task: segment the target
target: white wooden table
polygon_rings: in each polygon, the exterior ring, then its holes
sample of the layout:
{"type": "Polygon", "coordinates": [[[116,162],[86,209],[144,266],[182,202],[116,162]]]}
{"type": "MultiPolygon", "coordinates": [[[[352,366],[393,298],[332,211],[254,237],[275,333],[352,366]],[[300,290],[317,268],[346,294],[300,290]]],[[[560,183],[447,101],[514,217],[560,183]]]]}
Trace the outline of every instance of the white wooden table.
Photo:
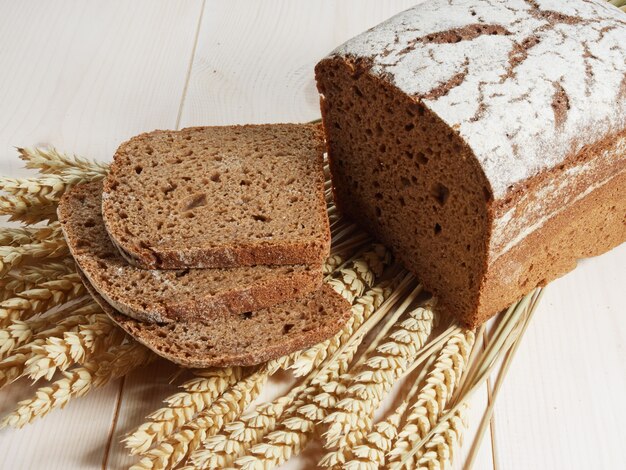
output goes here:
{"type": "MultiPolygon", "coordinates": [[[[301,122],[319,118],[318,98],[313,79],[313,65],[332,48],[357,33],[414,4],[416,0],[269,1],[231,0],[144,0],[99,2],[79,0],[0,2],[0,174],[24,175],[13,146],[53,145],[63,151],[108,160],[120,142],[140,132],[154,129],[230,123],[301,122]]],[[[601,257],[581,262],[577,270],[549,286],[498,397],[495,414],[474,467],[480,469],[626,469],[626,399],[626,244],[601,257]]],[[[119,439],[176,388],[167,383],[172,367],[163,361],[100,389],[22,430],[0,430],[0,469],[24,469],[125,468],[130,462],[119,439]]],[[[8,411],[33,391],[22,381],[0,392],[0,414],[8,411]]],[[[471,444],[472,435],[489,398],[487,386],[472,400],[472,427],[466,434],[466,444],[471,444]]],[[[290,468],[302,468],[305,464],[294,462],[290,468]]]]}

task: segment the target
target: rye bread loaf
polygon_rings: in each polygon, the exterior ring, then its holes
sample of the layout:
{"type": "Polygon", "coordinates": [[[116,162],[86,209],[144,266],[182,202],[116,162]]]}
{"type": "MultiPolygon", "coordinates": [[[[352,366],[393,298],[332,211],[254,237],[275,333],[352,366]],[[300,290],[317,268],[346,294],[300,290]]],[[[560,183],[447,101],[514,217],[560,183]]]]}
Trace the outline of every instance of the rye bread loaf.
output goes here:
{"type": "Polygon", "coordinates": [[[345,43],[318,64],[316,70],[336,201],[340,209],[392,248],[397,256],[439,297],[439,305],[474,327],[528,292],[573,269],[578,258],[601,254],[626,240],[626,18],[618,9],[601,0],[495,2],[487,0],[431,0],[404,12],[345,43]]]}
{"type": "Polygon", "coordinates": [[[136,340],[163,357],[182,366],[204,368],[209,367],[250,366],[271,360],[324,341],[339,331],[350,316],[350,304],[325,283],[320,289],[298,300],[294,300],[262,310],[234,315],[226,315],[213,318],[208,322],[182,322],[162,324],[140,322],[118,312],[102,298],[83,273],[77,268],[87,289],[102,308],[119,326],[136,340]]]}
{"type": "Polygon", "coordinates": [[[253,311],[302,296],[319,288],[322,281],[322,265],[266,266],[261,265],[252,267],[172,270],[144,270],[129,265],[111,243],[104,226],[101,214],[101,182],[93,182],[73,187],[67,191],[60,202],[58,210],[59,219],[68,244],[76,262],[98,292],[117,310],[138,320],[150,322],[186,321],[253,311]]]}
{"type": "Polygon", "coordinates": [[[323,154],[324,143],[320,126],[304,124],[274,124],[264,125],[189,128],[178,131],[155,131],[135,137],[119,146],[104,185],[103,210],[104,221],[111,238],[130,263],[145,268],[175,269],[184,268],[234,267],[264,264],[282,265],[301,264],[321,264],[330,252],[330,233],[324,194],[323,154]]]}

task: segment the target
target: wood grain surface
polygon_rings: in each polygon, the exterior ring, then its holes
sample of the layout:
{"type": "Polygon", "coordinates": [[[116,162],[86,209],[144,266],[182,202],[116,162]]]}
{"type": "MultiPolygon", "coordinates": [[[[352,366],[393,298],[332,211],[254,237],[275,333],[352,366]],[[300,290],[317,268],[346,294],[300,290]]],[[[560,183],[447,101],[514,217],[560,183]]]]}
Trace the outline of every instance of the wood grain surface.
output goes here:
{"type": "MultiPolygon", "coordinates": [[[[319,118],[318,98],[313,79],[313,64],[341,42],[417,2],[402,0],[285,0],[187,1],[146,0],[97,2],[73,0],[0,2],[0,174],[25,175],[13,146],[53,145],[62,150],[108,161],[119,143],[140,132],[198,125],[272,122],[301,122],[319,118]]],[[[498,398],[494,415],[475,462],[476,469],[626,469],[623,443],[626,437],[626,401],[622,399],[626,385],[626,245],[598,258],[581,262],[577,270],[550,285],[514,361],[498,398]]],[[[159,361],[78,400],[21,430],[0,430],[0,469],[124,469],[133,462],[120,443],[121,438],[177,388],[168,382],[176,368],[164,361],[159,361]]],[[[476,428],[491,397],[485,386],[472,398],[469,429],[456,468],[462,468],[476,428]]],[[[0,412],[5,413],[34,390],[23,380],[0,392],[0,412]]],[[[316,453],[307,451],[305,457],[288,462],[283,468],[312,468],[316,453]]],[[[284,379],[277,378],[266,388],[260,400],[271,398],[285,388],[284,379]]]]}

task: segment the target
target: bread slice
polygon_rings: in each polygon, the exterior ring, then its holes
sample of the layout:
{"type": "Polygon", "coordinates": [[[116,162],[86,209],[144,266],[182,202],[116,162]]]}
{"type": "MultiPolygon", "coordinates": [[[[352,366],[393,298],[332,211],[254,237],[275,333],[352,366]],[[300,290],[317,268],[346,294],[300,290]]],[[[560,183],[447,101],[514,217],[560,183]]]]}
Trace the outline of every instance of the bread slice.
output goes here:
{"type": "Polygon", "coordinates": [[[63,197],[58,208],[59,220],[71,251],[77,263],[101,296],[119,311],[138,320],[150,322],[166,322],[205,319],[221,315],[230,315],[256,310],[302,296],[318,288],[322,280],[322,269],[320,265],[312,266],[301,265],[287,266],[260,266],[220,269],[189,269],[178,271],[144,270],[128,265],[112,244],[105,229],[101,215],[101,181],[72,187],[63,197]]]}
{"type": "Polygon", "coordinates": [[[330,247],[330,233],[324,194],[323,154],[325,147],[320,127],[316,125],[294,124],[187,128],[179,131],[156,131],[140,135],[122,144],[116,152],[110,171],[104,183],[103,218],[111,238],[129,262],[140,267],[166,269],[251,266],[262,264],[321,264],[328,255],[330,247]]]}
{"type": "Polygon", "coordinates": [[[322,342],[338,332],[350,316],[350,304],[327,285],[299,300],[293,300],[267,309],[235,315],[216,316],[209,322],[182,322],[162,324],[140,322],[118,312],[101,297],[78,267],[79,273],[87,289],[102,308],[124,331],[159,355],[182,366],[199,368],[235,366],[252,366],[322,342]]]}

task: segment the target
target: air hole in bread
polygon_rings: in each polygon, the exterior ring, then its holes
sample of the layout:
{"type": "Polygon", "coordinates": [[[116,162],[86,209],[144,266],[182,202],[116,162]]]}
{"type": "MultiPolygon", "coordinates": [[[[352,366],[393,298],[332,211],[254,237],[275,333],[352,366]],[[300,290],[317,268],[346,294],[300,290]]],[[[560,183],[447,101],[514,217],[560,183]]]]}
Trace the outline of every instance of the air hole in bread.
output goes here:
{"type": "Polygon", "coordinates": [[[245,312],[239,315],[242,317],[240,318],[245,319],[251,319],[253,315],[253,312],[245,312]]]}
{"type": "MultiPolygon", "coordinates": [[[[136,174],[138,174],[138,175],[142,173],[143,169],[141,166],[135,166],[134,171],[135,169],[136,174]]],[[[114,189],[113,187],[112,189],[114,189]]]]}
{"type": "Polygon", "coordinates": [[[184,211],[189,211],[198,207],[205,206],[207,203],[207,197],[206,193],[197,193],[192,196],[185,201],[184,211]]]}
{"type": "Polygon", "coordinates": [[[431,194],[440,205],[444,206],[448,199],[450,191],[446,186],[440,183],[435,183],[431,190],[431,194]]]}
{"type": "Polygon", "coordinates": [[[436,223],[434,227],[434,231],[435,235],[437,235],[441,233],[442,229],[441,225],[438,223],[436,223]]]}
{"type": "Polygon", "coordinates": [[[221,178],[220,175],[221,177],[220,173],[216,172],[215,172],[210,176],[210,180],[214,182],[220,182],[221,178]]]}
{"type": "Polygon", "coordinates": [[[425,165],[427,164],[429,160],[423,152],[417,152],[416,157],[416,159],[420,164],[425,165]]]}
{"type": "Polygon", "coordinates": [[[271,219],[268,217],[263,215],[257,214],[253,214],[252,217],[255,221],[263,222],[267,222],[271,219]]]}
{"type": "Polygon", "coordinates": [[[283,326],[283,334],[288,334],[290,330],[294,327],[294,324],[293,324],[288,323],[283,326]]]}
{"type": "Polygon", "coordinates": [[[94,220],[92,219],[88,219],[84,224],[85,227],[90,228],[94,227],[96,224],[94,220]]]}

